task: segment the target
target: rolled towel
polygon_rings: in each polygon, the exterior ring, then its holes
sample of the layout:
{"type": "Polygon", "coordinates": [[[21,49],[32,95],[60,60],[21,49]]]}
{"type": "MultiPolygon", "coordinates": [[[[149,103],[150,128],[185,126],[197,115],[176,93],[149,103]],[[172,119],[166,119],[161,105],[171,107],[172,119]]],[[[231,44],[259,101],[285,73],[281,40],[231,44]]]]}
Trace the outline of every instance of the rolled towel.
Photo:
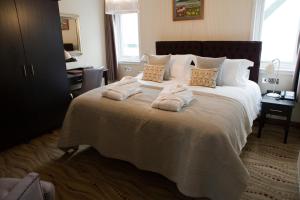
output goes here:
{"type": "Polygon", "coordinates": [[[125,77],[120,80],[120,81],[110,85],[102,92],[103,97],[109,98],[115,100],[122,101],[128,98],[129,97],[142,92],[141,88],[140,87],[139,88],[140,84],[136,78],[128,76],[125,77]]]}
{"type": "Polygon", "coordinates": [[[154,108],[157,108],[163,110],[169,111],[178,112],[185,106],[189,105],[192,100],[194,99],[192,91],[180,85],[171,85],[173,86],[168,86],[164,88],[155,101],[150,105],[154,108]]]}

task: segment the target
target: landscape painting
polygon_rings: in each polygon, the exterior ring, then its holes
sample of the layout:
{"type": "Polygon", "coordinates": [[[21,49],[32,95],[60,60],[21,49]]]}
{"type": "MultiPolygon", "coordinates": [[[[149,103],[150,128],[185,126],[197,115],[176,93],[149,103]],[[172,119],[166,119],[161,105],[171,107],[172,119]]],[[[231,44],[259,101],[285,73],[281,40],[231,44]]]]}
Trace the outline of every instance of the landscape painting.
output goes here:
{"type": "Polygon", "coordinates": [[[173,19],[174,21],[185,20],[190,20],[203,19],[204,13],[204,0],[173,0],[173,19]]]}

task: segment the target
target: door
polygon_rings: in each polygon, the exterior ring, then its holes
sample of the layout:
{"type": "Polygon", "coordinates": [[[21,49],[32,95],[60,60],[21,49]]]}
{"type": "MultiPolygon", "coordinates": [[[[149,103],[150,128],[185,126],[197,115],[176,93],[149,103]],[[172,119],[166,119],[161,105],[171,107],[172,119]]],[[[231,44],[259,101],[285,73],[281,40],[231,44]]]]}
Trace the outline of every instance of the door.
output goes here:
{"type": "Polygon", "coordinates": [[[26,116],[26,101],[25,97],[27,92],[26,81],[28,77],[28,70],[26,67],[22,38],[19,27],[18,18],[15,5],[14,0],[0,0],[0,58],[1,62],[0,67],[0,77],[1,111],[0,140],[0,147],[8,146],[10,144],[15,143],[19,140],[26,137],[26,129],[24,128],[26,116]]]}
{"type": "Polygon", "coordinates": [[[48,0],[15,0],[20,22],[21,31],[23,38],[24,47],[31,78],[30,85],[32,92],[30,96],[31,106],[31,117],[33,118],[31,126],[32,130],[32,133],[37,134],[50,130],[57,127],[61,124],[68,105],[69,92],[69,85],[67,79],[66,65],[65,63],[62,38],[58,5],[58,1],[48,0]]]}

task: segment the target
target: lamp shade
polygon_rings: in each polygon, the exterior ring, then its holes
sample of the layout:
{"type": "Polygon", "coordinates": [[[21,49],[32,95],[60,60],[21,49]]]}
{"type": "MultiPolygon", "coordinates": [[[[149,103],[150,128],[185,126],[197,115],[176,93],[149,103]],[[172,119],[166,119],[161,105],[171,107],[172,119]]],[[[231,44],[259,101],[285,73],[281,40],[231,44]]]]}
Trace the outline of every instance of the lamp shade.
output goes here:
{"type": "Polygon", "coordinates": [[[122,14],[127,13],[138,12],[139,10],[139,4],[138,0],[105,0],[105,13],[108,14],[122,14]]]}
{"type": "Polygon", "coordinates": [[[276,72],[276,76],[278,76],[278,72],[280,68],[280,60],[276,58],[277,59],[273,59],[272,62],[265,67],[265,70],[268,75],[274,75],[275,73],[275,69],[277,73],[276,72]]]}
{"type": "Polygon", "coordinates": [[[269,63],[271,64],[268,64],[265,68],[266,73],[269,75],[273,75],[275,70],[274,67],[273,63],[269,63]]]}
{"type": "Polygon", "coordinates": [[[147,54],[143,54],[140,60],[142,63],[147,63],[148,61],[148,55],[147,54]]]}

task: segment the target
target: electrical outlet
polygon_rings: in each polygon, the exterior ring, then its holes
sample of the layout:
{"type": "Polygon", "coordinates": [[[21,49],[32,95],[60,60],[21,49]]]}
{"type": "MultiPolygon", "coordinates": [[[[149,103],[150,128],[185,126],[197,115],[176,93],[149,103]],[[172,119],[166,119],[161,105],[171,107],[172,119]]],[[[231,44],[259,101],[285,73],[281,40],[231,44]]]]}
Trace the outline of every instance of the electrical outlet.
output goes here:
{"type": "Polygon", "coordinates": [[[267,84],[265,83],[272,84],[277,84],[278,86],[279,82],[279,79],[277,78],[267,78],[263,77],[262,79],[262,83],[267,84]]]}
{"type": "Polygon", "coordinates": [[[269,78],[268,81],[269,84],[277,84],[278,86],[279,83],[279,79],[277,78],[269,78]]]}
{"type": "Polygon", "coordinates": [[[126,72],[131,72],[132,71],[132,67],[128,66],[126,66],[125,69],[126,72]]]}
{"type": "Polygon", "coordinates": [[[268,78],[262,78],[262,83],[268,83],[268,78]]]}

